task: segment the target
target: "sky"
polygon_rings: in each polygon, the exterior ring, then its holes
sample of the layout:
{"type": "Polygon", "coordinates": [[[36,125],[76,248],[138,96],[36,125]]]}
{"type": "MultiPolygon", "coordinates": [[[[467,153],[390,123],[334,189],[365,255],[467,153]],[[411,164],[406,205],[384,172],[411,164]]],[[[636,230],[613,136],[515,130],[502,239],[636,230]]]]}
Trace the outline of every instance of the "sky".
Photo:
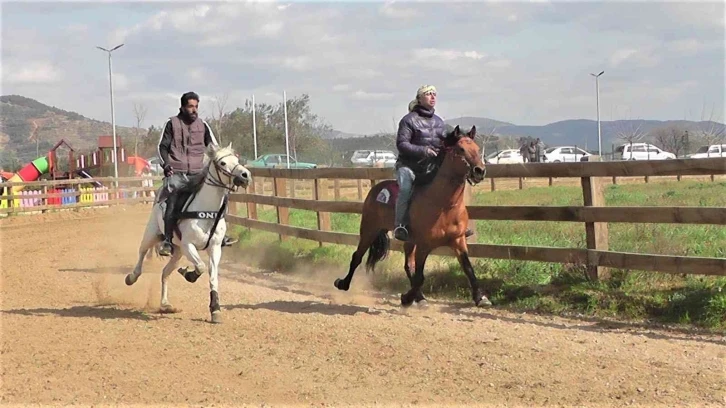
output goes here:
{"type": "Polygon", "coordinates": [[[567,119],[596,119],[596,83],[591,73],[606,72],[599,78],[601,119],[711,120],[724,121],[725,57],[725,2],[525,1],[456,2],[402,1],[336,2],[257,1],[249,2],[1,2],[2,94],[17,94],[109,123],[111,119],[107,54],[95,47],[124,46],[112,53],[116,124],[135,127],[133,103],[143,104],[149,110],[142,127],[159,126],[178,111],[180,94],[191,90],[199,93],[202,117],[212,115],[214,98],[227,94],[227,110],[232,110],[254,96],[257,102],[280,104],[284,90],[289,98],[308,93],[313,111],[336,130],[359,134],[394,131],[420,84],[432,84],[438,88],[437,114],[445,119],[467,116],[487,117],[520,125],[541,125],[567,119]]]}

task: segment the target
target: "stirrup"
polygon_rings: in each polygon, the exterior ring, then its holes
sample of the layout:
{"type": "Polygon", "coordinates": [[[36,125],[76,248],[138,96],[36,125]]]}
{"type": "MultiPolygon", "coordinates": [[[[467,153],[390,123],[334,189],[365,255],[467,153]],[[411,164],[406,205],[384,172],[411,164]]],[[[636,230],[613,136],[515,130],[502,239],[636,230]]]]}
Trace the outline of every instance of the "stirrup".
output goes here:
{"type": "Polygon", "coordinates": [[[394,236],[397,240],[404,241],[408,241],[409,235],[407,230],[405,226],[403,225],[398,225],[394,230],[394,236]]]}
{"type": "Polygon", "coordinates": [[[164,241],[163,241],[159,250],[159,255],[164,256],[171,256],[173,252],[173,246],[170,242],[164,241]]]}
{"type": "Polygon", "coordinates": [[[465,232],[465,237],[467,238],[472,236],[476,233],[474,231],[469,228],[467,228],[465,232]]]}

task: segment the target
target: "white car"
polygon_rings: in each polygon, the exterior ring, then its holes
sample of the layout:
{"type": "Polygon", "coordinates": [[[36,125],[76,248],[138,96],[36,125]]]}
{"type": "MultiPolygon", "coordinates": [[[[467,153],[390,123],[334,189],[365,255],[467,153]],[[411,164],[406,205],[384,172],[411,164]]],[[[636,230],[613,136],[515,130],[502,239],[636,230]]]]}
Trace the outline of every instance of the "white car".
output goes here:
{"type": "Polygon", "coordinates": [[[544,154],[546,162],[550,163],[569,162],[579,162],[584,157],[592,156],[591,154],[581,149],[574,146],[560,146],[558,147],[553,147],[546,149],[544,154]]]}
{"type": "Polygon", "coordinates": [[[383,162],[383,167],[394,167],[397,160],[397,156],[394,152],[386,150],[356,150],[351,158],[351,164],[358,166],[373,166],[379,162],[383,162]]]}
{"type": "Polygon", "coordinates": [[[695,153],[688,156],[688,158],[701,159],[699,158],[722,157],[726,157],[726,144],[717,144],[708,146],[710,145],[701,146],[695,153]]]}
{"type": "Polygon", "coordinates": [[[503,164],[524,163],[523,158],[518,150],[514,149],[508,149],[493,153],[488,156],[483,158],[484,163],[497,164],[503,164]]]}
{"type": "Polygon", "coordinates": [[[622,160],[658,160],[675,159],[677,155],[665,151],[654,145],[647,143],[627,143],[616,148],[616,153],[615,158],[618,158],[622,160]]]}
{"type": "Polygon", "coordinates": [[[152,174],[157,175],[162,175],[163,173],[163,169],[161,166],[161,160],[157,157],[153,157],[146,160],[150,163],[150,167],[152,174]]]}

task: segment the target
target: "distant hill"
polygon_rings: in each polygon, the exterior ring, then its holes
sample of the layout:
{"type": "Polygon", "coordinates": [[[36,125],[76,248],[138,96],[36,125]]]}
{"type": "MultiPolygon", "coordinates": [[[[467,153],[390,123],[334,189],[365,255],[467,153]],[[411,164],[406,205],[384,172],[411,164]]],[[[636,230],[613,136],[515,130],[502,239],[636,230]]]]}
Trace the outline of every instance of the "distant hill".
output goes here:
{"type": "MultiPolygon", "coordinates": [[[[17,163],[21,165],[37,158],[36,147],[36,135],[39,140],[37,148],[42,156],[61,139],[65,139],[75,150],[83,152],[95,149],[99,135],[110,135],[112,130],[110,123],[88,118],[76,113],[49,106],[33,99],[17,95],[5,95],[0,97],[0,166],[9,167],[17,163]]],[[[122,144],[130,145],[135,129],[116,125],[116,132],[122,144]]],[[[146,130],[142,129],[141,133],[146,135],[146,130]]]]}
{"type": "MultiPolygon", "coordinates": [[[[447,124],[454,126],[459,125],[465,128],[476,125],[479,133],[493,131],[495,135],[505,136],[541,138],[548,146],[567,145],[587,146],[590,150],[597,149],[597,121],[584,119],[577,119],[560,121],[541,126],[528,126],[511,124],[486,118],[467,117],[447,120],[447,124]]],[[[601,130],[603,151],[610,151],[612,144],[618,145],[622,143],[619,135],[623,133],[631,133],[635,131],[645,134],[657,128],[671,126],[676,126],[684,130],[693,131],[713,127],[719,127],[723,129],[725,125],[717,122],[699,122],[680,120],[668,121],[646,120],[619,120],[617,121],[601,121],[601,130]]]]}

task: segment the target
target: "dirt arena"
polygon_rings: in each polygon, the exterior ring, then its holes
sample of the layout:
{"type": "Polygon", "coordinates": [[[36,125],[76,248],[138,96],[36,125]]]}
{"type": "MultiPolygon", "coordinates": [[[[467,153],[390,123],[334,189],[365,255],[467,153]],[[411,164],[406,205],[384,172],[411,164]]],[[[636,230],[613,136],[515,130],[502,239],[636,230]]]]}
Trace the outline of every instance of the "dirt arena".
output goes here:
{"type": "Polygon", "coordinates": [[[209,324],[207,275],[191,285],[175,272],[170,279],[170,302],[183,311],[172,315],[158,315],[161,259],[149,260],[136,286],[126,287],[123,276],[132,270],[149,207],[133,206],[13,217],[0,220],[2,247],[2,379],[0,402],[4,405],[45,405],[342,406],[669,406],[726,406],[726,340],[723,336],[693,334],[677,330],[517,314],[495,309],[477,310],[468,303],[432,302],[428,308],[400,310],[397,294],[382,294],[366,290],[365,273],[358,274],[350,293],[339,293],[331,284],[344,270],[293,277],[249,269],[226,248],[220,278],[223,324],[209,324]]]}

